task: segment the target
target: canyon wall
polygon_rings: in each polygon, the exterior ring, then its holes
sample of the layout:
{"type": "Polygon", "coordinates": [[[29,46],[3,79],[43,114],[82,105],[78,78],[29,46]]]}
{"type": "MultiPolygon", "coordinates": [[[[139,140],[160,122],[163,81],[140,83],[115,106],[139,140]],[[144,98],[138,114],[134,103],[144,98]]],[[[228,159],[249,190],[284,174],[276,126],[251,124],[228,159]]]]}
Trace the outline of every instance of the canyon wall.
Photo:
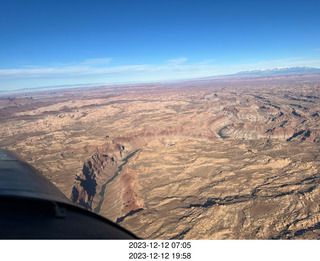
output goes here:
{"type": "Polygon", "coordinates": [[[198,81],[84,89],[73,89],[50,92],[39,92],[0,97],[0,146],[13,152],[39,170],[75,203],[104,216],[142,237],[152,239],[222,239],[319,238],[320,220],[319,204],[320,190],[319,156],[320,148],[320,100],[319,75],[305,75],[247,79],[210,79],[198,81]]]}

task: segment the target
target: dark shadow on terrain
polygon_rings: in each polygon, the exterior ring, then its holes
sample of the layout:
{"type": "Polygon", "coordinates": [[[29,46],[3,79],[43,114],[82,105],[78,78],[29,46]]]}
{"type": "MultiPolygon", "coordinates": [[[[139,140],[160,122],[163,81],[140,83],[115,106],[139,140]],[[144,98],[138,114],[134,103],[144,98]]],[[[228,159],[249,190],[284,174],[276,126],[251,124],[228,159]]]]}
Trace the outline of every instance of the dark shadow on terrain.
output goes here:
{"type": "Polygon", "coordinates": [[[227,129],[227,126],[223,127],[223,128],[219,130],[218,135],[223,139],[229,138],[229,136],[223,135],[222,132],[223,130],[227,129]]]}
{"type": "MultiPolygon", "coordinates": [[[[76,177],[76,180],[80,181],[80,185],[87,194],[88,198],[86,203],[83,199],[79,200],[78,204],[86,208],[87,209],[92,210],[92,202],[94,195],[95,197],[96,191],[97,183],[95,179],[95,175],[92,175],[92,171],[90,168],[92,167],[91,162],[88,162],[89,166],[88,168],[85,164],[82,171],[85,177],[85,179],[81,179],[80,177],[76,177]]],[[[79,197],[79,192],[77,188],[73,186],[71,200],[75,203],[78,201],[79,197]]]]}
{"type": "Polygon", "coordinates": [[[123,216],[119,218],[117,218],[116,222],[117,224],[121,222],[126,218],[129,216],[133,216],[132,215],[141,211],[145,209],[142,208],[139,208],[135,210],[132,210],[124,216],[123,216]]]}
{"type": "Polygon", "coordinates": [[[294,136],[292,136],[285,141],[290,141],[294,138],[304,133],[304,130],[297,132],[292,135],[294,136]]]}
{"type": "Polygon", "coordinates": [[[175,236],[169,239],[171,240],[174,239],[172,240],[177,239],[183,239],[185,234],[187,234],[191,229],[192,228],[188,228],[182,231],[182,232],[175,236]]]}

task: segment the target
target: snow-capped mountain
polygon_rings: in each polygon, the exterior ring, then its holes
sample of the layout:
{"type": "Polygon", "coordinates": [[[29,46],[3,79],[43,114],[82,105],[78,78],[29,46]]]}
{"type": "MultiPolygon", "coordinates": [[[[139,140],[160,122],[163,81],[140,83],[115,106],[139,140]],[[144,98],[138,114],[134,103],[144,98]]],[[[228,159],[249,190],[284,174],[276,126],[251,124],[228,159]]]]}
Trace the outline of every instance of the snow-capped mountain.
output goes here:
{"type": "Polygon", "coordinates": [[[320,74],[320,69],[316,68],[306,67],[279,67],[281,68],[267,69],[245,71],[234,74],[232,76],[251,77],[270,76],[291,75],[302,74],[320,74]]]}

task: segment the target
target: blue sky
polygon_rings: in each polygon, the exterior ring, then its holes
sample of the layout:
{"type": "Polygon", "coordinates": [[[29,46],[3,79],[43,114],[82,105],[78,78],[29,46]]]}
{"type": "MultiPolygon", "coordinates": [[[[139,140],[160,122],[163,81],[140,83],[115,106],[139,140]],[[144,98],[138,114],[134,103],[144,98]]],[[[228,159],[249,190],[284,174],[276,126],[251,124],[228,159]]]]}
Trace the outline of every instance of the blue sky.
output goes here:
{"type": "Polygon", "coordinates": [[[143,82],[194,78],[233,73],[246,70],[292,66],[307,66],[320,68],[320,1],[295,1],[271,0],[239,1],[223,0],[219,1],[189,0],[70,0],[0,0],[0,90],[8,90],[46,86],[80,84],[143,82]]]}

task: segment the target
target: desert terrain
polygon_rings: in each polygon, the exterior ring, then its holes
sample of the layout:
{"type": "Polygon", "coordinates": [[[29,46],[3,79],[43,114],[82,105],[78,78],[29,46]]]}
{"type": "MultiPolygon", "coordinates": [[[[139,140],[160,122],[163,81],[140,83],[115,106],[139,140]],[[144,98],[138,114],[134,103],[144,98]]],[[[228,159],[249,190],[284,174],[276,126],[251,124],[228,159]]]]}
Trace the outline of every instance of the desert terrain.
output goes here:
{"type": "Polygon", "coordinates": [[[0,147],[11,151],[37,169],[60,189],[70,200],[115,222],[143,238],[150,239],[320,239],[320,74],[248,78],[209,78],[190,81],[67,89],[7,94],[0,95],[0,147]]]}

